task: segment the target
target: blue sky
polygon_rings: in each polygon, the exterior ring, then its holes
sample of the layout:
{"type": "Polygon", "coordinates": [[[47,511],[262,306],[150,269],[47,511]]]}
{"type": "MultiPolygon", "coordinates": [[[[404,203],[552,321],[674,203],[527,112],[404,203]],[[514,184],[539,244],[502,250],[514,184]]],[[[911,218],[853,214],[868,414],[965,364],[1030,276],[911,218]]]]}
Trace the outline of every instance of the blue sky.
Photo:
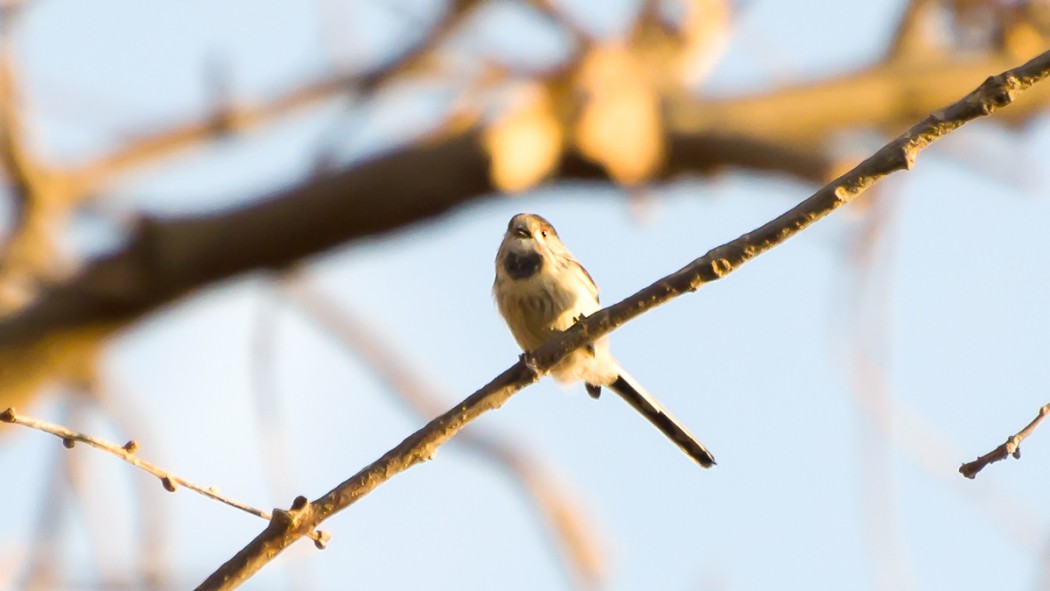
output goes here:
{"type": "MultiPolygon", "coordinates": [[[[601,537],[611,589],[878,589],[882,588],[1029,589],[1046,573],[1050,437],[1040,431],[1024,446],[1024,460],[994,465],[971,483],[955,473],[959,463],[989,450],[1027,422],[1048,398],[1050,334],[1045,230],[1050,214],[1047,187],[1030,171],[1050,147],[1046,120],[1015,134],[981,121],[922,154],[914,171],[892,178],[873,195],[890,222],[874,247],[876,273],[861,287],[856,259],[866,209],[851,206],[719,282],[644,315],[611,335],[619,361],[700,436],[720,461],[717,469],[701,471],[614,396],[594,402],[578,387],[562,388],[546,379],[470,427],[497,433],[539,458],[580,500],[585,518],[601,537]],[[874,404],[861,393],[883,379],[888,397],[874,404]],[[854,371],[858,342],[878,372],[854,371]]],[[[141,418],[122,431],[95,411],[78,426],[102,436],[143,441],[141,455],[253,505],[286,507],[297,493],[316,498],[423,424],[388,393],[372,371],[280,297],[266,277],[254,275],[225,283],[156,315],[119,336],[102,360],[117,408],[141,418]],[[271,356],[260,368],[256,346],[262,316],[272,323],[271,356]],[[259,387],[273,395],[280,421],[259,424],[259,387]]],[[[507,219],[522,210],[544,214],[597,281],[605,303],[619,300],[716,246],[758,226],[816,189],[790,179],[732,173],[660,184],[638,201],[607,185],[572,185],[490,200],[439,220],[325,254],[309,270],[319,289],[367,322],[437,384],[447,407],[513,363],[518,353],[491,300],[492,261],[507,219]]],[[[234,97],[258,100],[337,65],[367,62],[400,34],[396,18],[361,3],[233,2],[142,3],[46,0],[33,7],[16,34],[18,54],[39,151],[58,161],[78,161],[131,132],[204,112],[212,96],[204,77],[211,62],[229,72],[234,97]]],[[[335,538],[324,553],[302,542],[265,569],[247,589],[342,588],[536,589],[566,587],[562,565],[520,489],[486,461],[450,443],[434,460],[400,475],[325,525],[335,538]]],[[[324,105],[261,130],[172,158],[122,179],[98,201],[102,212],[193,213],[236,204],[300,178],[335,129],[341,154],[358,157],[381,141],[426,124],[434,97],[409,90],[395,103],[352,113],[343,102],[324,105]]],[[[88,513],[68,526],[69,576],[78,582],[121,573],[135,552],[133,483],[146,482],[149,504],[163,515],[177,589],[197,583],[262,529],[263,522],[182,491],[173,496],[113,458],[77,448],[88,513]]],[[[733,42],[705,90],[718,94],[765,88],[779,80],[818,77],[868,64],[886,42],[899,6],[827,1],[797,5],[749,2],[733,42]]],[[[0,466],[14,477],[0,495],[3,506],[25,508],[0,522],[0,555],[19,556],[35,522],[47,463],[62,448],[43,434],[25,432],[4,438],[0,466]]],[[[92,252],[114,245],[113,226],[88,215],[78,220],[68,248],[92,252]]],[[[612,31],[622,11],[580,4],[612,31]]],[[[53,399],[31,410],[58,418],[53,399]]],[[[426,13],[434,7],[421,0],[402,5],[426,13]]]]}

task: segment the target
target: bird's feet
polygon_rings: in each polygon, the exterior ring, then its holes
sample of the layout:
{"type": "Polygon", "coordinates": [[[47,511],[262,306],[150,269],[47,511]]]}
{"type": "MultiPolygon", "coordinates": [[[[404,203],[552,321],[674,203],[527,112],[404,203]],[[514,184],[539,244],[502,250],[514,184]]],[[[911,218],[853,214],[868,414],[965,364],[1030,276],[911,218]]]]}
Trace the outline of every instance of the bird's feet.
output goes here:
{"type": "Polygon", "coordinates": [[[519,358],[524,365],[534,374],[539,375],[542,373],[539,369],[538,361],[531,351],[526,351],[520,354],[519,358]]]}

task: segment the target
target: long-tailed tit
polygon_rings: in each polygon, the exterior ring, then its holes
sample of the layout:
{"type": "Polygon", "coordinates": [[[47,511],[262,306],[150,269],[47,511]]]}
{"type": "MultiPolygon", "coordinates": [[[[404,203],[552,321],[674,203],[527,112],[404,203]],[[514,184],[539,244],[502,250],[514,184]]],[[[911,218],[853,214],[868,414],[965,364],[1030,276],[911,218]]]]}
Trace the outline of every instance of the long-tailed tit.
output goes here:
{"type": "MultiPolygon", "coordinates": [[[[538,347],[560,332],[569,329],[577,320],[600,309],[597,286],[588,273],[562,243],[557,233],[547,220],[535,214],[518,214],[511,219],[497,254],[493,292],[500,312],[519,346],[527,352],[538,347]]],[[[623,398],[701,466],[710,468],[715,462],[711,453],[651,395],[623,370],[609,352],[607,339],[604,337],[571,353],[550,371],[561,382],[583,380],[589,395],[597,399],[603,386],[607,386],[623,398]]]]}

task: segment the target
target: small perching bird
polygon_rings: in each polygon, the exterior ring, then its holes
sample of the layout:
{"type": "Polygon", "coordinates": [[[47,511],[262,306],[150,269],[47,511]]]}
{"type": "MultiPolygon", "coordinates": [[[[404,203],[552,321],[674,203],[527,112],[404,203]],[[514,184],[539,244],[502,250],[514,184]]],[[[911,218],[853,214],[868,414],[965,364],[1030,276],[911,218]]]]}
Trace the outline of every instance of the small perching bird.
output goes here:
{"type": "MultiPolygon", "coordinates": [[[[523,213],[514,216],[510,221],[496,257],[496,270],[493,290],[498,308],[519,346],[526,352],[536,349],[557,334],[570,328],[580,318],[600,310],[597,287],[590,275],[565,247],[551,224],[541,216],[523,213]]],[[[712,454],[651,395],[623,370],[609,352],[607,338],[603,337],[574,351],[550,370],[559,382],[584,381],[588,393],[595,398],[599,397],[602,386],[607,386],[618,394],[705,469],[715,464],[712,454]]]]}

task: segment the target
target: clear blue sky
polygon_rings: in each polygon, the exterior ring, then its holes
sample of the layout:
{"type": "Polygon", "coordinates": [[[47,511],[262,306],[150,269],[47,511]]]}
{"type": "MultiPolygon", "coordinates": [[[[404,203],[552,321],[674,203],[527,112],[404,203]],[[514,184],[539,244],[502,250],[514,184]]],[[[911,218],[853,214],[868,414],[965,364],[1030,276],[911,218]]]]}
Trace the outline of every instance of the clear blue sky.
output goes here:
{"type": "MultiPolygon", "coordinates": [[[[954,473],[960,463],[994,447],[1050,400],[1048,253],[1043,240],[1050,214],[1047,188],[1031,171],[1050,149],[1046,120],[1014,135],[986,123],[970,126],[923,155],[914,171],[884,184],[876,196],[890,220],[884,240],[875,245],[877,271],[862,288],[856,263],[864,211],[842,211],[718,283],[645,315],[612,335],[612,348],[624,365],[703,439],[719,460],[718,468],[702,472],[613,396],[593,402],[581,389],[542,381],[478,423],[539,457],[577,497],[602,540],[612,589],[1031,589],[1047,571],[1050,434],[1039,431],[1024,447],[1024,460],[994,465],[972,483],[954,473]],[[888,411],[861,401],[876,379],[886,380],[888,411]],[[865,373],[855,367],[858,340],[879,372],[865,373]]],[[[297,493],[316,498],[421,426],[363,365],[274,294],[264,277],[252,276],[224,284],[155,316],[119,337],[103,359],[121,407],[137,409],[143,420],[121,433],[97,416],[80,426],[100,435],[144,442],[141,455],[253,505],[286,507],[297,493]],[[263,313],[275,322],[274,356],[261,371],[281,410],[277,431],[257,423],[255,340],[263,313]],[[273,487],[264,465],[295,462],[273,487]]],[[[311,267],[321,289],[376,328],[439,385],[449,406],[514,362],[518,353],[491,300],[492,260],[508,217],[529,210],[549,218],[601,287],[604,302],[613,302],[790,207],[816,188],[793,180],[729,173],[659,186],[633,204],[619,190],[595,185],[566,187],[484,202],[437,221],[330,253],[311,267]]],[[[39,0],[17,32],[18,56],[39,150],[58,161],[81,159],[135,131],[201,113],[209,104],[208,64],[227,70],[234,98],[255,101],[333,66],[373,60],[411,27],[362,2],[169,2],[39,0]]],[[[397,477],[325,525],[335,538],[323,554],[302,542],[263,571],[247,589],[283,589],[294,579],[309,589],[541,589],[566,587],[562,565],[521,491],[500,470],[451,444],[431,462],[397,477]]],[[[102,211],[198,212],[235,204],[297,179],[336,129],[342,153],[359,156],[377,142],[425,124],[433,98],[409,94],[364,116],[332,103],[266,129],[179,156],[124,179],[99,201],[102,211]]],[[[710,81],[710,92],[729,93],[842,71],[876,59],[900,6],[826,0],[803,4],[748,1],[732,45],[710,81]]],[[[72,579],[93,581],[95,556],[117,576],[135,553],[133,483],[147,480],[116,460],[78,447],[94,542],[79,519],[67,530],[72,579]]],[[[179,589],[196,583],[261,530],[263,522],[183,491],[171,496],[149,481],[148,501],[170,524],[169,550],[179,589]]],[[[18,559],[39,511],[45,461],[61,451],[55,440],[28,431],[2,441],[0,505],[19,508],[0,522],[1,562],[18,559]]],[[[95,215],[78,219],[69,247],[91,251],[112,242],[112,229],[95,215]]],[[[624,10],[580,3],[612,31],[624,10]]],[[[431,3],[416,0],[398,10],[433,12],[431,3]]],[[[53,402],[32,411],[55,418],[53,402]]]]}

